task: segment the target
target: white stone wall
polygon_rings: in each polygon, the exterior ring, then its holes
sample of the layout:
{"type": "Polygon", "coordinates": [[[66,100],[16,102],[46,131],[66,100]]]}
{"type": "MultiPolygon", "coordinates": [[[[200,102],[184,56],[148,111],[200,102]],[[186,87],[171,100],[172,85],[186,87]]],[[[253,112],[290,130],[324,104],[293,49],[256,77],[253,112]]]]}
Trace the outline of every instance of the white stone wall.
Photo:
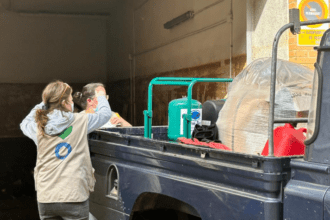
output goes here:
{"type": "MultiPolygon", "coordinates": [[[[272,49],[274,38],[277,32],[281,27],[289,22],[289,15],[288,0],[246,0],[247,7],[247,63],[259,58],[266,57],[271,57],[272,49]]],[[[289,60],[289,54],[288,43],[289,31],[286,31],[282,36],[279,43],[278,58],[286,60],[289,60]]]]}

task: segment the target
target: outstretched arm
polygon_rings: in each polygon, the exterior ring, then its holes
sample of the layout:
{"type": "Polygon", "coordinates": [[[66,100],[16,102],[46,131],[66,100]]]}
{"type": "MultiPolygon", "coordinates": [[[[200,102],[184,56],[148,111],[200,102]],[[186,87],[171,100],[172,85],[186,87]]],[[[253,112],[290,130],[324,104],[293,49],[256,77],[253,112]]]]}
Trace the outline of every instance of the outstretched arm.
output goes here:
{"type": "Polygon", "coordinates": [[[96,96],[98,100],[98,106],[99,110],[95,113],[91,114],[88,114],[88,128],[87,133],[90,133],[95,130],[99,128],[103,125],[107,123],[110,119],[111,115],[111,109],[109,104],[105,96],[105,89],[102,87],[96,89],[96,96]]]}

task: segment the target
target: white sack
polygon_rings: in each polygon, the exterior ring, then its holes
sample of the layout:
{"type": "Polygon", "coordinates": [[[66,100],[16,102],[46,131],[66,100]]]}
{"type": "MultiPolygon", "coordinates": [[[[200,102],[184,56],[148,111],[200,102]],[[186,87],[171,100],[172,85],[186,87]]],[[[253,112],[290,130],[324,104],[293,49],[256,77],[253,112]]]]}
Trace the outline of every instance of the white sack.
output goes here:
{"type": "MultiPolygon", "coordinates": [[[[218,127],[220,140],[235,152],[254,154],[261,153],[268,138],[268,127],[269,107],[270,87],[271,65],[271,58],[263,58],[254,61],[241,72],[233,81],[230,86],[227,99],[220,113],[216,123],[218,127]]],[[[313,72],[302,65],[278,59],[277,66],[276,94],[275,97],[275,118],[296,118],[297,114],[303,112],[305,116],[310,107],[311,98],[313,72]]],[[[274,128],[282,125],[284,124],[275,124],[274,128]]]]}

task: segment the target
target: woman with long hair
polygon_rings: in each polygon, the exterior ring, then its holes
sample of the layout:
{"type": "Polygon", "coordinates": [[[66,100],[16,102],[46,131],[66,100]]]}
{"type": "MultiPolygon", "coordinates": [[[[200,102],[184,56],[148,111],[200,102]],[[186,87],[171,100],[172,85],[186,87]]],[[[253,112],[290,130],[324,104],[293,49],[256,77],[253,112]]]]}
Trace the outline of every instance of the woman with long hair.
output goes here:
{"type": "Polygon", "coordinates": [[[95,183],[94,172],[91,162],[87,138],[87,134],[100,127],[110,119],[111,115],[111,110],[109,104],[106,99],[106,93],[104,87],[97,87],[95,97],[97,98],[99,110],[94,114],[73,113],[72,88],[67,84],[60,81],[56,81],[47,85],[42,94],[42,103],[36,105],[28,115],[22,122],[20,126],[23,133],[34,141],[37,146],[37,160],[34,172],[35,186],[37,193],[37,197],[40,219],[88,219],[89,215],[89,193],[93,192],[95,183]]]}
{"type": "MultiPolygon", "coordinates": [[[[101,83],[92,83],[85,85],[82,90],[82,92],[76,92],[73,96],[73,100],[78,110],[78,111],[82,111],[88,113],[94,113],[98,111],[99,109],[98,105],[98,101],[95,97],[95,89],[99,87],[103,87],[105,86],[101,83]]],[[[116,113],[112,111],[112,115],[110,121],[109,121],[100,128],[122,127],[132,127],[132,125],[125,120],[116,113]]],[[[108,95],[107,98],[108,100],[108,95]]]]}

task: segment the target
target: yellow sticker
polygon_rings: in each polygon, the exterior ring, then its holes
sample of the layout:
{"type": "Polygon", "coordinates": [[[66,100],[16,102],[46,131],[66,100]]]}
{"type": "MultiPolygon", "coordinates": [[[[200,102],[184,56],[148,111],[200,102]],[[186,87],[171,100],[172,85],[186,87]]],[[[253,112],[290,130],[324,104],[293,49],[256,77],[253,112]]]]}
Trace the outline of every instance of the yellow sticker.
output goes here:
{"type": "MultiPolygon", "coordinates": [[[[328,0],[298,0],[298,7],[300,11],[300,21],[309,21],[322,19],[326,19],[329,17],[328,0]]],[[[320,44],[321,38],[324,32],[329,28],[329,24],[318,24],[316,25],[301,26],[301,33],[297,36],[298,40],[298,45],[303,46],[317,46],[320,44]]]]}
{"type": "Polygon", "coordinates": [[[298,39],[299,45],[304,46],[313,46],[320,45],[320,42],[324,32],[326,31],[324,30],[301,30],[301,34],[298,35],[298,39]]]}

